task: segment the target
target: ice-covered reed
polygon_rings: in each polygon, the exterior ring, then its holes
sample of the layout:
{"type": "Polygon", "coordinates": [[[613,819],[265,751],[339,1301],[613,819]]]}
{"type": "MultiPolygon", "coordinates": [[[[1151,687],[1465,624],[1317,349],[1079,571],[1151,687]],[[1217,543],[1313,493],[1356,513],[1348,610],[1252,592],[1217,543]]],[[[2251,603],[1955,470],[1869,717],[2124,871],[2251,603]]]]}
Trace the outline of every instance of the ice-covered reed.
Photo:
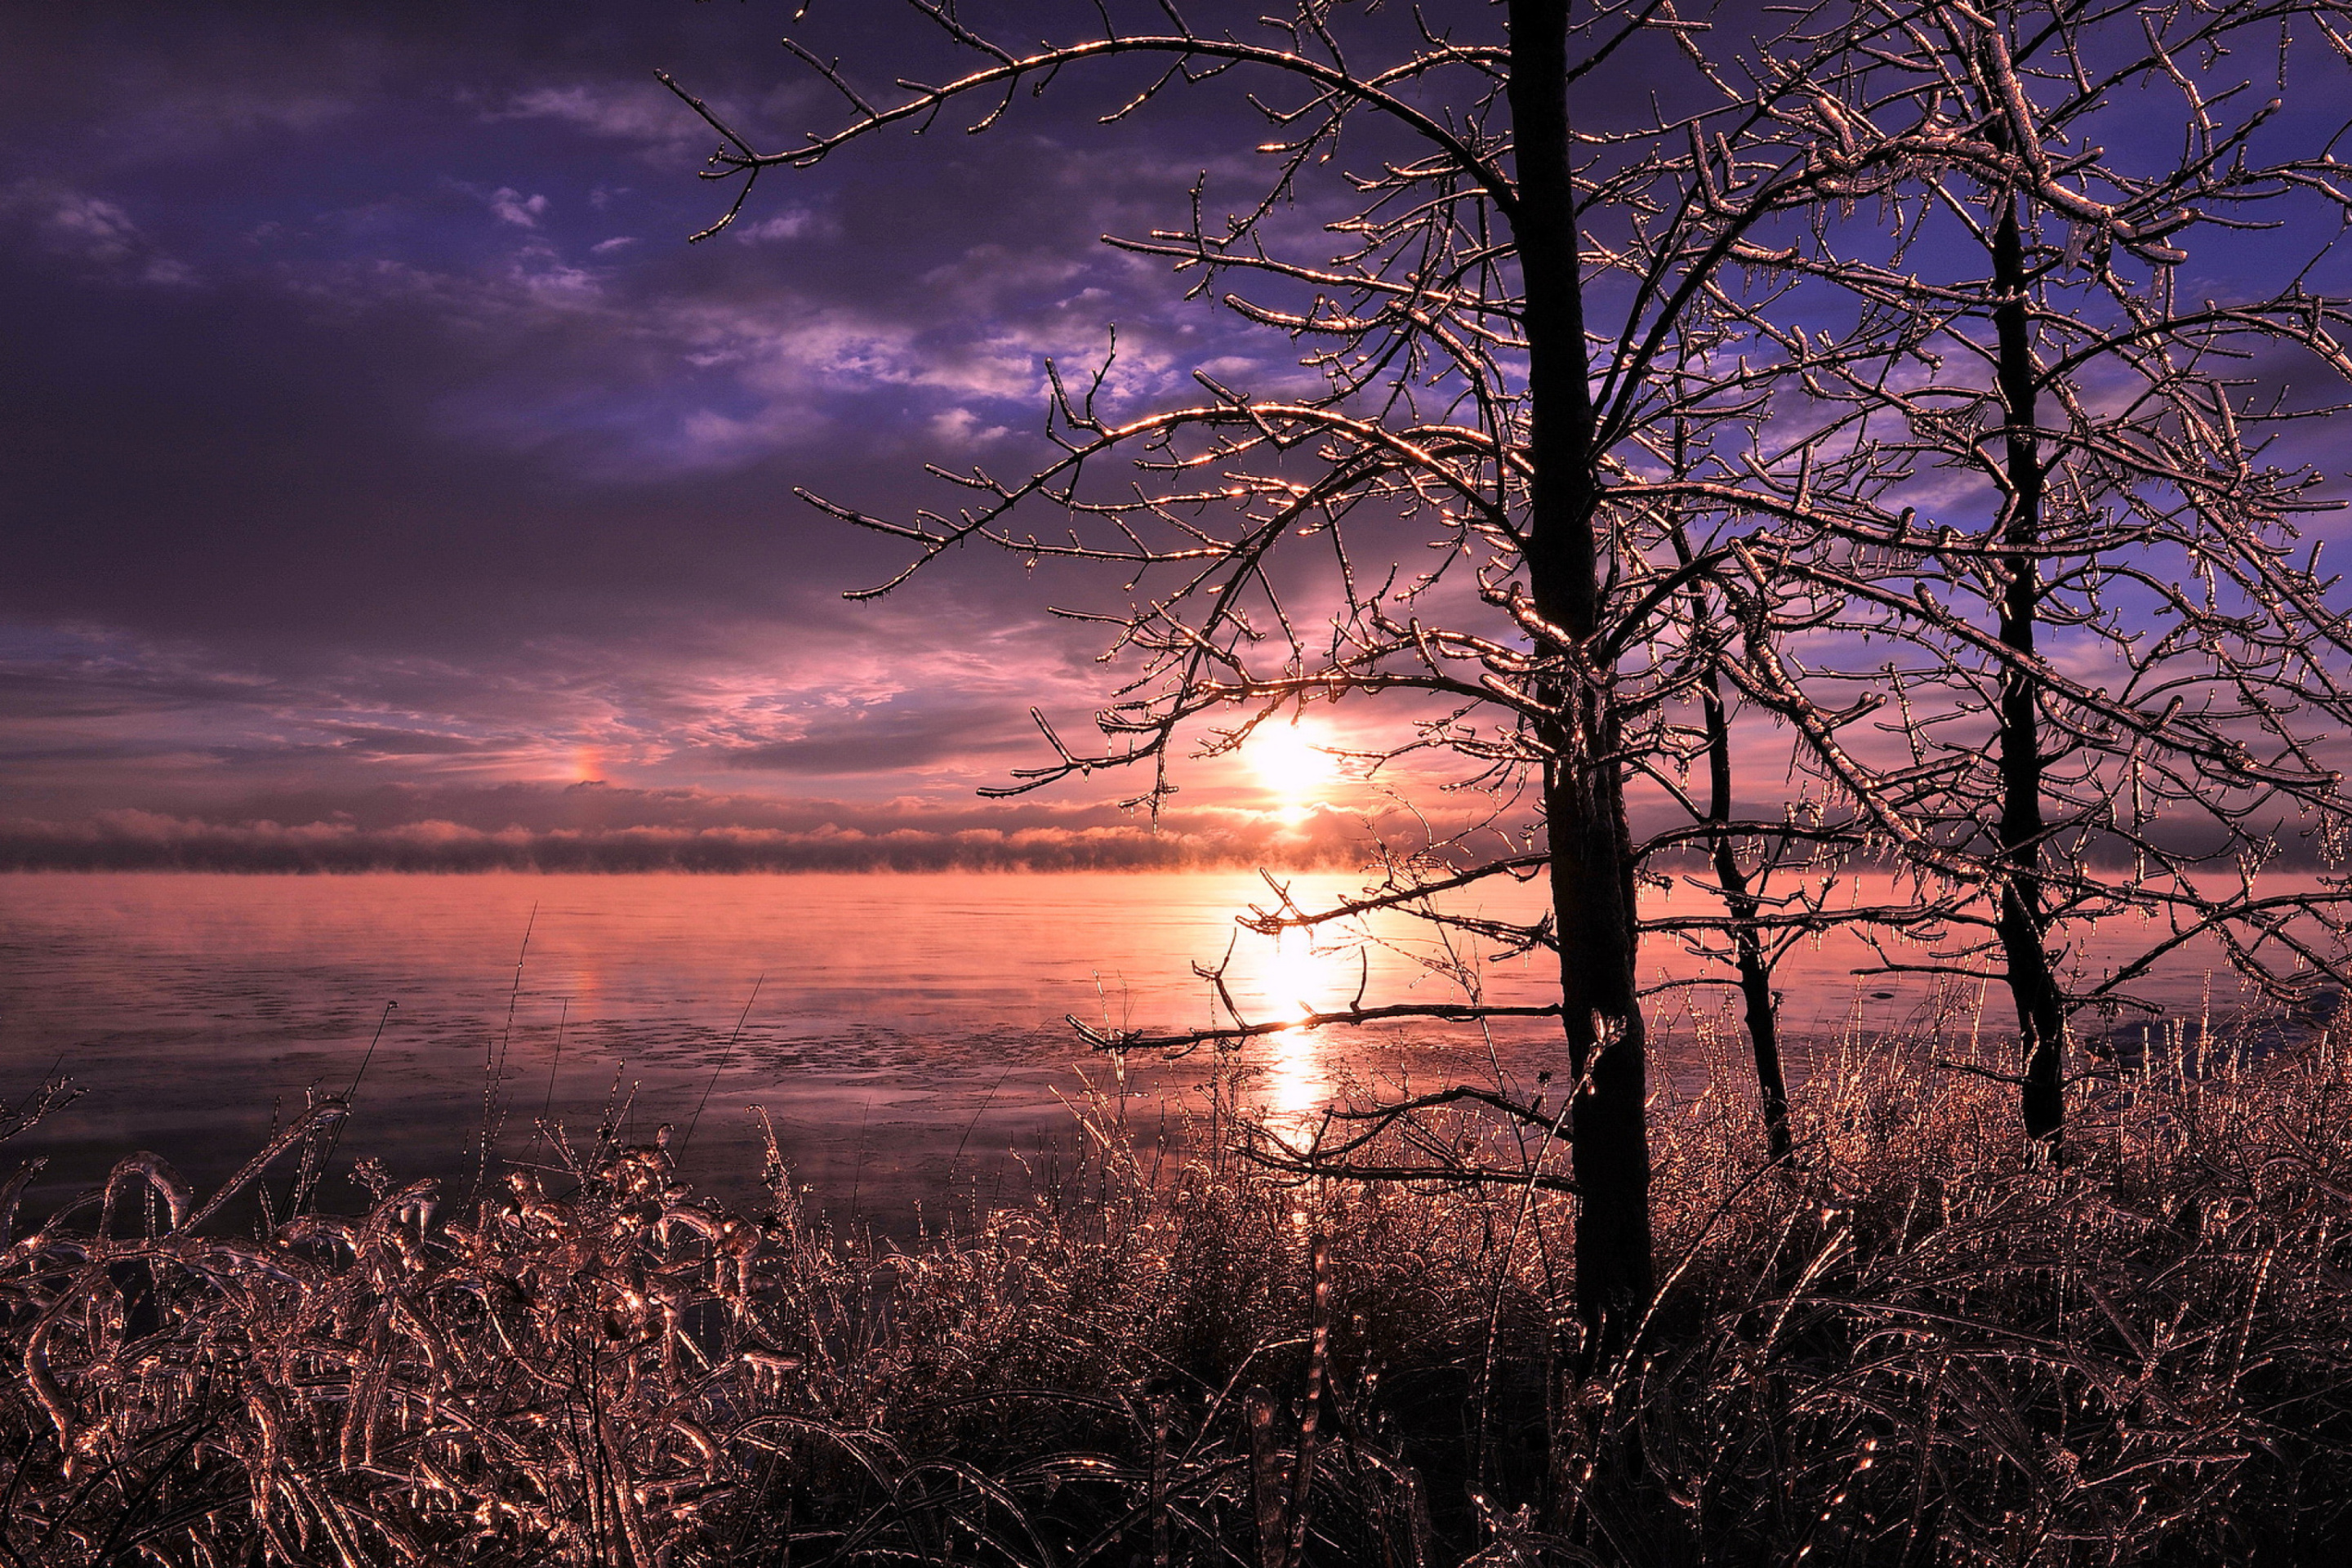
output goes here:
{"type": "MultiPolygon", "coordinates": [[[[904,1247],[828,1229],[772,1159],[765,1213],[732,1213],[686,1190],[665,1148],[589,1138],[461,1203],[362,1163],[370,1201],[348,1216],[308,1211],[237,1234],[232,1200],[343,1114],[322,1102],[220,1192],[200,1198],[156,1155],[132,1155],[91,1198],[0,1247],[0,1557],[20,1564],[945,1563],[1978,1563],[2323,1562],[2343,1546],[2352,1495],[2352,1078],[2330,1036],[2257,1058],[2155,1049],[2130,1079],[2082,1088],[2070,1164],[2029,1162],[2002,1086],[1893,1050],[1819,1064],[1800,1100],[1797,1162],[1770,1166],[1748,1091],[1731,1079],[1656,1108],[1662,1293],[1631,1361],[1580,1372],[1565,1233],[1575,1198],[1535,1186],[1305,1182],[1195,1139],[1196,1156],[1162,1159],[1096,1116],[1025,1204],[969,1216],[904,1247]]],[[[1420,1156],[1558,1159],[1465,1114],[1399,1131],[1420,1156]]]]}

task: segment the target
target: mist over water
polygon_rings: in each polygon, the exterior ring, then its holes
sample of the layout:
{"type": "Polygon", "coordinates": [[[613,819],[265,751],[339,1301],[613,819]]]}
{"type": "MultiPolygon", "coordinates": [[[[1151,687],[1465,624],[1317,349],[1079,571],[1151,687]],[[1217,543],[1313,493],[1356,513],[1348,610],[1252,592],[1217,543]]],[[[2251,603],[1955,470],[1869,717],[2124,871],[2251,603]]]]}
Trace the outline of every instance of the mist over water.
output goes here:
{"type": "MultiPolygon", "coordinates": [[[[763,1148],[749,1107],[765,1108],[793,1172],[832,1210],[899,1221],[918,1203],[992,1193],[1073,1125],[1067,1100],[1115,1078],[1066,1023],[1161,1030],[1225,1022],[1192,965],[1225,963],[1228,988],[1253,1023],[1366,1000],[1455,1001],[1465,994],[1452,960],[1412,921],[1384,916],[1354,940],[1267,939],[1236,928],[1233,916],[1276,896],[1255,874],[249,876],[126,873],[0,876],[0,1099],[20,1094],[55,1067],[87,1090],[78,1104],[7,1146],[7,1158],[51,1157],[33,1203],[44,1208],[95,1183],[122,1153],[150,1148],[205,1184],[227,1175],[316,1089],[342,1092],[367,1064],[337,1164],[375,1154],[401,1178],[474,1174],[488,1073],[498,1071],[499,1158],[541,1158],[541,1117],[591,1138],[612,1107],[625,1106],[631,1140],[694,1128],[681,1164],[697,1181],[739,1194],[757,1183],[763,1148]]],[[[1557,1026],[1536,1019],[1499,1021],[1491,1031],[1423,1023],[1374,1029],[1286,1030],[1242,1047],[1243,1100],[1299,1122],[1346,1089],[1554,1068],[1557,1026]]],[[[1871,954],[1836,935],[1795,949],[1780,972],[1786,1030],[1800,1047],[1841,1037],[2003,1037],[2006,998],[1970,984],[1935,998],[1922,977],[1853,974],[1871,954]]],[[[1705,1074],[1707,1053],[1743,1048],[1727,990],[1663,989],[1653,998],[1658,1078],[1688,1084],[1705,1074]]],[[[1199,1104],[1215,1054],[1129,1063],[1128,1120],[1180,1119],[1199,1104]]],[[[1547,958],[1474,964],[1474,982],[1493,1003],[1548,1001],[1547,958]]],[[[2201,1009],[2214,956],[2192,948],[2145,991],[2184,1013],[2201,1009]]],[[[1531,917],[1541,889],[1506,883],[1458,905],[1500,918],[1531,917]]],[[[1644,984],[1697,976],[1702,967],[1668,939],[1644,947],[1644,984]]],[[[1284,879],[1303,907],[1361,887],[1349,874],[1284,879]]],[[[2074,955],[2092,965],[2137,935],[2121,929],[2074,955]]],[[[2237,1005],[2236,982],[2212,978],[2216,1008],[2237,1005]]]]}

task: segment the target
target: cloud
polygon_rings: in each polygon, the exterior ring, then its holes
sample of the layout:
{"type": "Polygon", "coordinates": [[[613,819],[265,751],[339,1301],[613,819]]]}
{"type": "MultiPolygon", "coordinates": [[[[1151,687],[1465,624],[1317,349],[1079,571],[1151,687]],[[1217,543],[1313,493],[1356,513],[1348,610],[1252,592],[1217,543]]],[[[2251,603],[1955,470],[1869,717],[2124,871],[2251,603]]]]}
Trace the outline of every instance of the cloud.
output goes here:
{"type": "Polygon", "coordinates": [[[78,253],[97,263],[118,263],[128,259],[144,246],[144,237],[123,208],[111,202],[74,193],[62,193],[53,199],[48,214],[40,221],[41,231],[52,248],[62,253],[78,253]]]}
{"type": "Polygon", "coordinates": [[[941,444],[961,450],[971,450],[992,444],[1010,434],[1007,426],[987,424],[971,409],[960,406],[946,410],[931,417],[927,426],[930,433],[941,444]]]}
{"type": "Polygon", "coordinates": [[[503,222],[525,228],[536,228],[548,207],[548,198],[543,195],[533,195],[525,199],[512,187],[502,187],[490,195],[488,205],[492,215],[503,222]]]}
{"type": "Polygon", "coordinates": [[[824,712],[801,723],[793,736],[763,744],[730,748],[717,753],[723,764],[732,769],[800,774],[858,774],[899,772],[945,762],[1001,753],[1032,745],[1020,708],[1010,706],[980,708],[965,704],[945,710],[906,710],[888,704],[824,712]]]}
{"type": "Polygon", "coordinates": [[[740,242],[750,244],[785,242],[813,236],[837,232],[836,227],[808,208],[791,205],[761,220],[731,226],[730,231],[740,242]]]}
{"type": "Polygon", "coordinates": [[[924,584],[889,604],[851,613],[816,596],[771,616],[676,625],[649,605],[614,613],[610,639],[548,633],[426,658],[395,646],[367,654],[344,644],[315,661],[282,643],[238,647],[217,637],[165,642],[96,626],[0,626],[0,814],[216,803],[301,781],[347,793],[384,786],[617,776],[646,784],[750,779],[848,778],[853,792],[914,791],[959,797],[1038,751],[1028,703],[1085,712],[1095,694],[1063,657],[1063,627],[1030,617],[1005,625],[924,584]],[[100,757],[113,762],[103,793],[77,784],[78,769],[100,757]]]}
{"type": "Polygon", "coordinates": [[[600,138],[636,143],[636,158],[649,163],[675,165],[698,162],[716,138],[703,121],[669,91],[651,82],[599,80],[538,86],[508,94],[500,107],[483,115],[488,121],[551,121],[600,138]]]}
{"type": "Polygon", "coordinates": [[[435,816],[383,826],[365,826],[345,816],[290,823],[268,819],[217,820],[141,811],[116,811],[77,823],[0,817],[0,870],[167,869],[285,873],[393,871],[700,872],[1007,870],[1160,870],[1267,867],[1297,869],[1354,867],[1364,861],[1359,833],[1338,817],[1297,826],[1275,826],[1243,816],[1201,813],[1181,826],[1156,828],[1141,823],[976,826],[952,819],[822,823],[803,827],[681,825],[485,828],[435,816]]]}
{"type": "Polygon", "coordinates": [[[708,133],[693,112],[672,93],[651,83],[577,82],[560,86],[542,86],[510,94],[502,109],[486,117],[495,119],[552,119],[603,135],[641,141],[666,141],[688,132],[699,137],[708,133]]]}
{"type": "Polygon", "coordinates": [[[501,749],[497,742],[471,736],[413,729],[322,721],[317,727],[330,733],[343,737],[352,751],[376,756],[441,756],[478,754],[501,749]]]}
{"type": "Polygon", "coordinates": [[[174,289],[191,287],[199,281],[194,268],[166,253],[151,239],[121,204],[75,189],[48,187],[28,179],[0,194],[0,214],[14,212],[28,216],[42,249],[53,256],[79,261],[114,279],[174,289]]]}
{"type": "MultiPolygon", "coordinates": [[[[1065,870],[1358,869],[1374,862],[1366,825],[1340,812],[1317,812],[1297,822],[1241,811],[1193,808],[1166,813],[1160,823],[1103,819],[1099,810],[1006,806],[967,808],[778,802],[682,792],[635,792],[587,784],[562,791],[511,788],[467,795],[410,795],[393,799],[394,820],[354,796],[359,811],[331,809],[308,818],[112,810],[70,820],[0,816],[0,871],[170,870],[273,873],[539,871],[555,873],[1065,870]],[[431,813],[446,804],[471,821],[431,813]],[[740,811],[749,821],[709,820],[740,811]]],[[[2289,836],[2281,867],[2310,870],[2320,863],[2315,844],[2289,836]]],[[[2196,825],[2184,825],[2173,847],[2198,852],[2215,848],[2196,825]]],[[[2094,863],[2130,864],[2123,846],[2093,844],[2094,863]]]]}

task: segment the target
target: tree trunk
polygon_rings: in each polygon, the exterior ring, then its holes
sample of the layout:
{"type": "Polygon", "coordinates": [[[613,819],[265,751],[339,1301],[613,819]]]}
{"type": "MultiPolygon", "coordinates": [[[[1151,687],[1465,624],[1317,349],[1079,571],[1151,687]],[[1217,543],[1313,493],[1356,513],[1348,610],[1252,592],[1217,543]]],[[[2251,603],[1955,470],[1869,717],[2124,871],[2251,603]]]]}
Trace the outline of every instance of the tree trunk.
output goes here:
{"type": "Polygon", "coordinates": [[[1543,689],[1558,710],[1539,729],[1547,755],[1543,788],[1565,1030],[1576,1090],[1570,1118],[1573,1170],[1579,1189],[1575,1273],[1589,1363],[1620,1350],[1651,1299],[1652,1277],[1644,1026],[1634,989],[1637,944],[1632,845],[1625,816],[1612,671],[1585,668],[1601,606],[1595,517],[1599,499],[1567,105],[1567,7],[1565,0],[1512,0],[1509,96],[1516,143],[1518,205],[1513,221],[1525,289],[1531,468],[1527,560],[1536,611],[1567,636],[1565,645],[1539,648],[1562,667],[1543,689]]]}
{"type": "MultiPolygon", "coordinates": [[[[1722,697],[1719,674],[1710,652],[1700,689],[1709,767],[1708,824],[1712,866],[1729,917],[1735,966],[1756,1073],[1770,1160],[1776,1165],[1791,1158],[1794,1148],[1788,1118],[1788,1098],[1777,1033],[1777,1005],[1771,985],[1772,965],[1766,956],[1759,919],[1761,904],[1740,864],[1728,829],[1734,801],[1728,712],[1722,697]]],[[[1705,589],[1696,584],[1687,591],[1695,631],[1710,615],[1705,589]]],[[[1685,528],[1678,521],[1671,535],[1679,564],[1687,570],[1695,560],[1685,528]]],[[[1689,472],[1685,432],[1678,423],[1673,448],[1677,477],[1689,472]]]]}
{"type": "MultiPolygon", "coordinates": [[[[1998,755],[2002,796],[2000,832],[2003,880],[1997,930],[2019,1021],[2022,1063],[2021,1113],[2027,1136],[2055,1152],[2064,1121],[2061,1077],[2064,1009],[2049,955],[2041,876],[2042,757],[2038,726],[2037,683],[2021,661],[2011,660],[2002,669],[1998,755]]],[[[2004,647],[2021,656],[2032,656],[2041,587],[2036,552],[2041,543],[2044,489],[2036,431],[2037,372],[2032,352],[2018,198],[2010,195],[1996,229],[1993,249],[1999,388],[2004,407],[2010,509],[2001,533],[2009,576],[2000,608],[2000,636],[2004,647]]]]}
{"type": "Polygon", "coordinates": [[[1765,957],[1758,920],[1760,905],[1742,870],[1727,830],[1732,799],[1728,721],[1717,677],[1710,668],[1701,692],[1709,746],[1711,848],[1714,869],[1730,917],[1734,956],[1757,1077],[1770,1158],[1774,1164],[1790,1160],[1793,1152],[1784,1074],[1780,1052],[1770,966],[1765,957]]]}

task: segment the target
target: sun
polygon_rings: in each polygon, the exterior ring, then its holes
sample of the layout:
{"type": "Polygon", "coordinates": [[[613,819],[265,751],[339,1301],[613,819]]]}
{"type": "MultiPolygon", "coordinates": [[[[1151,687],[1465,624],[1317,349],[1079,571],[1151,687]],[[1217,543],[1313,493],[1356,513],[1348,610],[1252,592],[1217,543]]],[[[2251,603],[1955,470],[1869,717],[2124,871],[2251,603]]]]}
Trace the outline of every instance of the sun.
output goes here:
{"type": "Polygon", "coordinates": [[[1328,739],[1319,728],[1294,721],[1287,724],[1264,724],[1252,733],[1244,749],[1262,783],[1286,805],[1296,809],[1318,802],[1337,773],[1336,761],[1327,747],[1328,739]]]}

